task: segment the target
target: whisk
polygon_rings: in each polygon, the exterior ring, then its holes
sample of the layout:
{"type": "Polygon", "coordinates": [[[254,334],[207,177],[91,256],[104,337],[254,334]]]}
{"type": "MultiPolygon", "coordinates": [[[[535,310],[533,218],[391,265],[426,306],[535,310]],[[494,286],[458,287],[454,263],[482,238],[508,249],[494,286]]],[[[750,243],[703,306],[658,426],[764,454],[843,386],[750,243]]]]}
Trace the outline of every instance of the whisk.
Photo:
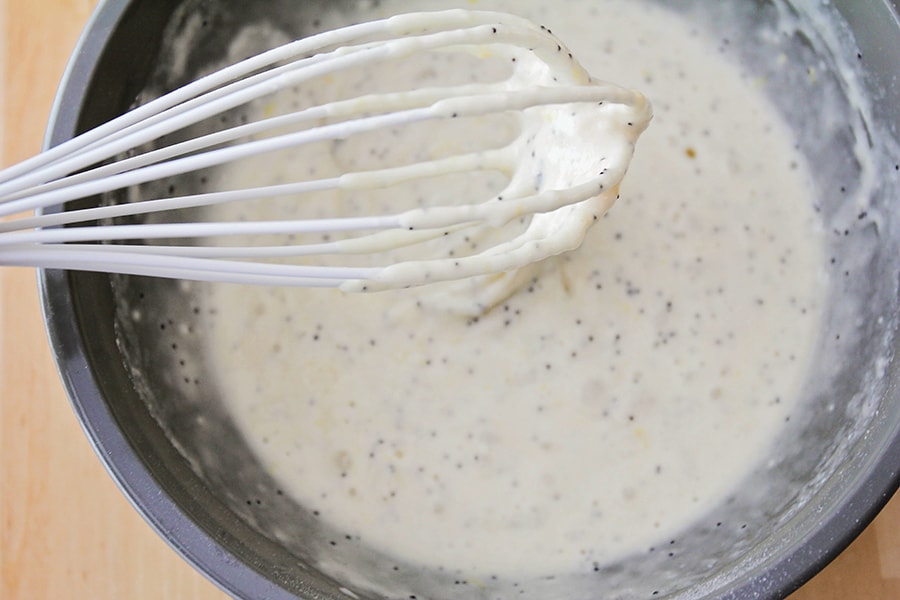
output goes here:
{"type": "Polygon", "coordinates": [[[0,173],[0,251],[0,264],[250,284],[337,287],[350,291],[367,291],[505,273],[578,247],[586,230],[614,202],[638,137],[651,118],[651,106],[639,93],[592,79],[550,30],[513,15],[481,11],[454,10],[401,15],[313,35],[243,60],[142,105],[109,122],[0,173]],[[66,203],[230,163],[248,157],[331,140],[340,140],[428,121],[448,120],[511,113],[519,125],[519,136],[505,145],[399,165],[254,187],[137,200],[62,211],[66,203]],[[506,173],[510,182],[498,194],[454,204],[416,207],[391,214],[227,222],[212,220],[125,224],[117,220],[174,210],[181,219],[186,209],[269,199],[326,190],[373,190],[450,173],[465,174],[488,170],[506,173]],[[498,57],[513,67],[502,80],[361,94],[254,120],[171,143],[161,142],[170,134],[282,90],[340,77],[349,69],[366,69],[429,51],[498,57]],[[528,219],[524,230],[467,256],[429,255],[429,242],[475,228],[493,228],[528,219]],[[413,246],[414,258],[376,266],[309,264],[298,259],[328,255],[373,254],[413,246]],[[258,236],[310,234],[320,235],[314,242],[267,245],[249,242],[258,236]],[[224,236],[240,236],[237,244],[206,243],[224,236]],[[33,210],[36,216],[15,216],[33,210]]]}

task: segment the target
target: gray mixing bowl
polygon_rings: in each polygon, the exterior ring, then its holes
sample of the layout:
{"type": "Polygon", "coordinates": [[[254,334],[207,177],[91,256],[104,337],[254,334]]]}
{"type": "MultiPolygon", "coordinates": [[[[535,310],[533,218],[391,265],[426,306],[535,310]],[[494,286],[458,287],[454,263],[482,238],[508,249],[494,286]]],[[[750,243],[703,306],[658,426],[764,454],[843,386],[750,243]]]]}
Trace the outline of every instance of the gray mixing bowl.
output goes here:
{"type": "MultiPolygon", "coordinates": [[[[819,81],[840,105],[847,122],[823,122],[812,98],[779,106],[798,127],[798,138],[815,171],[823,216],[836,227],[831,246],[834,270],[827,329],[818,352],[839,367],[812,376],[807,391],[810,410],[792,423],[770,460],[714,514],[680,538],[677,553],[649,553],[624,560],[591,577],[560,577],[538,581],[456,585],[452,574],[423,572],[349,543],[330,544],[335,534],[284,495],[260,467],[216,401],[215,386],[201,371],[180,379],[167,376],[180,353],[199,353],[198,339],[182,335],[173,350],[176,323],[190,323],[191,295],[176,282],[44,270],[40,277],[46,321],[58,365],[74,408],[100,458],[139,511],[180,554],[230,594],[243,598],[376,598],[375,588],[394,598],[778,598],[789,594],[836,556],[872,519],[900,484],[900,360],[896,360],[900,242],[898,127],[900,120],[900,32],[897,1],[832,0],[831,18],[842,21],[836,54],[824,52],[817,36],[797,31],[780,31],[788,66],[770,74],[762,62],[753,66],[774,85],[804,90],[808,65],[816,65],[819,81]],[[859,183],[859,166],[847,150],[855,138],[875,153],[877,182],[870,199],[872,216],[848,214],[846,199],[859,183]],[[839,64],[854,64],[872,112],[859,115],[847,101],[847,82],[837,74],[839,64]],[[317,567],[325,561],[357,573],[364,583],[337,580],[317,567]],[[139,306],[146,316],[139,324],[129,320],[125,311],[139,306]],[[862,119],[862,128],[851,129],[847,123],[862,119]],[[864,249],[865,261],[849,259],[864,249]]],[[[51,146],[127,110],[146,88],[167,88],[182,83],[222,54],[225,42],[245,23],[274,23],[289,35],[300,35],[314,19],[317,2],[210,0],[109,0],[101,3],[80,43],[59,92],[47,142],[51,146]],[[178,75],[158,66],[169,61],[169,36],[193,27],[195,46],[178,75]]],[[[771,0],[726,3],[666,2],[696,18],[699,27],[716,26],[735,48],[752,48],[755,33],[771,29],[780,12],[771,0]],[[716,15],[728,6],[742,14],[730,31],[716,15]]]]}

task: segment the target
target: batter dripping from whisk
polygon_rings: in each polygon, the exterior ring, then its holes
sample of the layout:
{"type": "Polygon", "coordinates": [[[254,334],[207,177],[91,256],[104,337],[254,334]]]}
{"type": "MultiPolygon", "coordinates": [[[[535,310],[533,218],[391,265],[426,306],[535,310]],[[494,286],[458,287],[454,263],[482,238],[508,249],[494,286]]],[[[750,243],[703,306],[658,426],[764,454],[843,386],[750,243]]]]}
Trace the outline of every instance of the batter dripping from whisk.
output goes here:
{"type": "MultiPolygon", "coordinates": [[[[517,13],[551,25],[591,72],[644,91],[655,101],[656,121],[643,137],[618,204],[587,238],[582,248],[526,280],[521,291],[478,317],[447,310],[433,291],[411,290],[370,295],[347,295],[339,292],[211,286],[204,297],[210,313],[208,349],[232,416],[263,463],[292,496],[353,539],[406,561],[468,574],[528,576],[587,570],[671,539],[723,499],[765,457],[769,444],[793,411],[819,323],[823,257],[810,188],[786,128],[760,92],[687,25],[665,11],[628,0],[554,3],[496,0],[480,6],[517,13]]],[[[374,139],[372,144],[345,145],[219,173],[222,186],[268,180],[297,165],[327,172],[376,153],[414,149],[428,130],[409,138],[374,139]]],[[[466,76],[464,64],[436,61],[380,74],[420,84],[437,72],[466,76]]],[[[369,197],[332,193],[327,199],[353,211],[405,201],[394,193],[369,197]]],[[[355,16],[363,21],[393,11],[446,7],[451,1],[384,2],[355,16]]],[[[437,184],[442,192],[466,196],[496,181],[452,177],[437,184]]],[[[492,136],[496,131],[471,121],[458,124],[460,144],[492,136]]],[[[466,298],[467,289],[455,287],[452,299],[466,298]]]]}

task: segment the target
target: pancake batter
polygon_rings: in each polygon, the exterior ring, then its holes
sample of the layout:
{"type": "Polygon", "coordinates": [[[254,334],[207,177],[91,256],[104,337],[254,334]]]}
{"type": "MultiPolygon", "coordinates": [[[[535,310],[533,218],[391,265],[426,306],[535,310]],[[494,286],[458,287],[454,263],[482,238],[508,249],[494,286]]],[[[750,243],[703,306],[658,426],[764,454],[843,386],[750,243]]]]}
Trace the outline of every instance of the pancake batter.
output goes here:
{"type": "MultiPolygon", "coordinates": [[[[482,315],[447,310],[444,300],[468,293],[456,287],[440,292],[427,288],[372,294],[346,294],[331,290],[263,289],[225,285],[208,287],[208,349],[227,405],[251,446],[288,494],[351,537],[406,561],[472,574],[516,576],[587,571],[672,537],[722,501],[766,455],[770,442],[794,410],[815,341],[825,286],[823,244],[805,168],[786,127],[759,88],[678,17],[658,8],[626,0],[555,2],[497,0],[476,3],[478,8],[510,11],[550,26],[594,76],[643,91],[654,103],[655,119],[641,139],[618,202],[587,237],[581,248],[537,272],[518,292],[482,315]]],[[[328,171],[360,158],[351,144],[337,149],[221,171],[217,185],[233,187],[275,180],[282,171],[300,164],[328,171]]],[[[367,3],[354,18],[371,20],[392,12],[445,8],[453,1],[367,3]]],[[[461,178],[440,183],[442,192],[465,197],[497,182],[461,178]]],[[[332,199],[353,210],[368,200],[334,193],[332,199]]],[[[424,69],[399,75],[413,82],[431,71],[424,69]]],[[[385,205],[398,197],[384,195],[375,200],[385,205]]],[[[325,29],[345,24],[324,20],[325,29]]],[[[458,135],[479,136],[475,127],[458,135]]]]}

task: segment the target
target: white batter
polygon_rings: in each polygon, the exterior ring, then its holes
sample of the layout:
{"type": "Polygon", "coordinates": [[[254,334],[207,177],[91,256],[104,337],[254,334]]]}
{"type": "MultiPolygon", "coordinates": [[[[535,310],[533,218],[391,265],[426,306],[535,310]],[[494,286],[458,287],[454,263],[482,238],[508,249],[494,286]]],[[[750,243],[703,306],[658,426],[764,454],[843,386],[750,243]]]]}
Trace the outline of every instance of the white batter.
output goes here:
{"type": "MultiPolygon", "coordinates": [[[[786,128],[758,88],[677,17],[639,2],[619,0],[553,2],[499,0],[455,4],[511,11],[550,26],[594,76],[643,91],[654,102],[655,119],[639,143],[619,201],[573,254],[568,255],[493,310],[477,318],[446,311],[427,289],[357,295],[330,290],[263,289],[225,285],[211,287],[208,350],[230,410],[255,452],[288,493],[339,529],[404,561],[480,575],[537,575],[587,570],[671,538],[723,499],[765,458],[770,442],[794,410],[816,337],[825,282],[822,240],[803,163],[786,128]]],[[[270,162],[221,173],[221,185],[236,186],[277,177],[289,164],[270,162]]],[[[293,164],[327,171],[355,156],[353,147],[292,158],[293,164]]],[[[385,1],[359,20],[455,3],[385,1]]],[[[488,182],[461,179],[441,182],[441,194],[481,194],[488,182]]],[[[356,210],[359,198],[334,194],[332,200],[356,210]]]]}

